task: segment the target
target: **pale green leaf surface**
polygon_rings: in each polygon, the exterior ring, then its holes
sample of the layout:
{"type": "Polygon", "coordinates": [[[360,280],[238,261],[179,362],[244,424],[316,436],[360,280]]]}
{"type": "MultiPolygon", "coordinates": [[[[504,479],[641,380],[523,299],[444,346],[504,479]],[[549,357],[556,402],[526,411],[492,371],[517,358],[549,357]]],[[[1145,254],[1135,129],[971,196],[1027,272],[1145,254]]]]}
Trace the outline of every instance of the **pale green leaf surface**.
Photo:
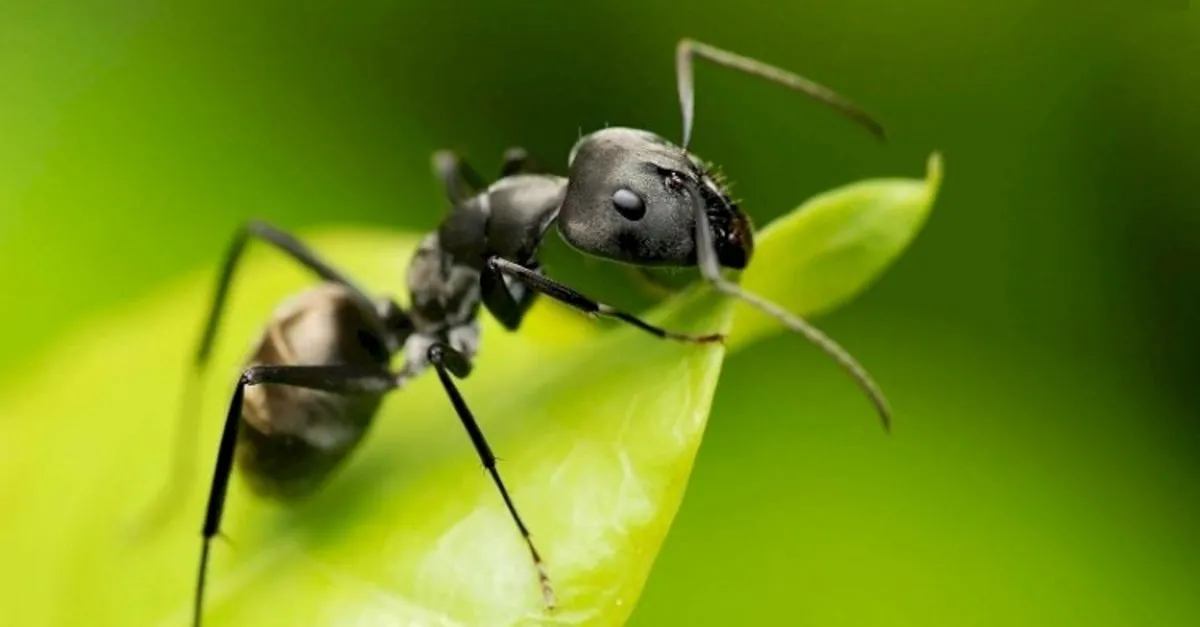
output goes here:
{"type": "MultiPolygon", "coordinates": [[[[906,249],[923,225],[933,205],[942,177],[941,154],[935,153],[928,158],[926,179],[879,179],[865,180],[817,195],[789,214],[767,226],[759,236],[765,241],[779,243],[760,247],[750,267],[742,274],[741,283],[748,291],[769,294],[783,308],[810,316],[816,316],[836,308],[863,291],[906,249]],[[792,282],[792,289],[778,285],[783,280],[792,282]]],[[[775,320],[748,306],[738,305],[730,347],[741,346],[783,329],[775,320]]]]}
{"type": "MultiPolygon", "coordinates": [[[[474,374],[461,386],[501,461],[501,470],[548,564],[561,607],[551,616],[540,613],[540,594],[525,549],[432,374],[389,398],[364,444],[324,490],[291,509],[254,498],[235,480],[223,528],[231,540],[214,545],[207,625],[412,625],[621,624],[631,613],[681,500],[703,432],[726,349],[657,341],[634,329],[605,329],[544,299],[519,333],[507,333],[485,318],[485,343],[474,374]]],[[[240,272],[205,391],[196,475],[177,491],[184,507],[158,535],[134,544],[123,539],[137,509],[146,505],[166,478],[179,392],[212,278],[206,271],[77,329],[0,388],[0,548],[5,562],[0,590],[0,625],[187,625],[205,490],[231,384],[252,338],[280,298],[311,283],[309,276],[257,246],[240,272]]],[[[746,284],[804,314],[830,309],[858,292],[896,257],[921,226],[939,178],[927,181],[893,180],[858,183],[813,200],[800,213],[764,230],[746,284]],[[821,282],[824,271],[842,278],[821,282]]],[[[367,286],[396,293],[416,236],[344,230],[310,236],[311,244],[367,286]]],[[[662,305],[650,317],[679,330],[728,330],[736,308],[706,292],[692,291],[662,305]]],[[[745,318],[733,349],[770,334],[772,326],[745,318]]]]}

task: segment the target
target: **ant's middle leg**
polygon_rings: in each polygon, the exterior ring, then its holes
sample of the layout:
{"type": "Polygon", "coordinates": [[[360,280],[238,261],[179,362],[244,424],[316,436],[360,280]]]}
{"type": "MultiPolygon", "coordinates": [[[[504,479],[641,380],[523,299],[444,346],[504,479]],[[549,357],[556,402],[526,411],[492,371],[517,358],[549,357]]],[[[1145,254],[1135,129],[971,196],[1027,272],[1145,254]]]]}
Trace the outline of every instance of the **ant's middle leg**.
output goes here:
{"type": "Polygon", "coordinates": [[[496,459],[477,422],[451,377],[462,379],[469,374],[472,366],[468,357],[446,344],[438,343],[431,346],[428,351],[428,360],[433,366],[481,461],[493,480],[513,520],[527,545],[537,572],[545,604],[550,608],[555,607],[554,595],[545,565],[532,540],[531,534],[518,513],[515,505],[497,469],[496,459]]]}

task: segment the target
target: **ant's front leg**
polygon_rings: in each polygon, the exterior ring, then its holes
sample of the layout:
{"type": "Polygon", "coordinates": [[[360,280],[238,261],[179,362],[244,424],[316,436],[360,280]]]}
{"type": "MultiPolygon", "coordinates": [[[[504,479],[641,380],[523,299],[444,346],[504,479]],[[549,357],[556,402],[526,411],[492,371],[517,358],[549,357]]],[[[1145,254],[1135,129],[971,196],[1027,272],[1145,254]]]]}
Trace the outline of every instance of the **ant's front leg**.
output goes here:
{"type": "MultiPolygon", "coordinates": [[[[509,276],[535,291],[546,295],[587,314],[612,318],[624,322],[660,338],[691,343],[701,343],[724,342],[724,335],[719,333],[694,335],[674,332],[652,325],[633,315],[596,301],[563,284],[542,275],[517,263],[493,256],[488,260],[485,273],[491,272],[501,276],[509,276]]],[[[502,283],[498,276],[491,280],[502,283]]]]}
{"type": "MultiPolygon", "coordinates": [[[[506,276],[488,266],[480,275],[480,294],[484,305],[493,316],[509,331],[517,330],[524,317],[535,301],[539,292],[520,281],[506,276]]],[[[539,269],[534,267],[525,269],[540,275],[539,269]]]]}

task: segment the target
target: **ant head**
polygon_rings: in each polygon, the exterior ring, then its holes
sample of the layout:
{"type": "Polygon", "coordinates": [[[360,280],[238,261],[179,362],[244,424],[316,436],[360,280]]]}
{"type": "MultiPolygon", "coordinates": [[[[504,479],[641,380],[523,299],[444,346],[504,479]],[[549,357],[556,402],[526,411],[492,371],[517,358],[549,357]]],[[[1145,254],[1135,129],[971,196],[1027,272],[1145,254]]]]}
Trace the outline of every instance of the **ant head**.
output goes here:
{"type": "Polygon", "coordinates": [[[559,231],[566,243],[587,254],[640,266],[689,266],[697,263],[694,199],[702,199],[721,265],[739,270],[747,265],[753,248],[752,224],[731,200],[722,186],[695,156],[651,132],[627,128],[610,128],[582,137],[571,150],[569,161],[569,181],[557,221],[559,231]]]}

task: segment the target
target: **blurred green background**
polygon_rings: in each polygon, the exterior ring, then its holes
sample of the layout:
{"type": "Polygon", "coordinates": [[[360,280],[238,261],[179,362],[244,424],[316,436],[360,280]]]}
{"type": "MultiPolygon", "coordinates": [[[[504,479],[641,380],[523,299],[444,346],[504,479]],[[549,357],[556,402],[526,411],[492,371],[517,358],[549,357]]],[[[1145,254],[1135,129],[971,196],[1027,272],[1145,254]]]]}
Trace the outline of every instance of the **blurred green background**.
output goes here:
{"type": "MultiPolygon", "coordinates": [[[[695,151],[724,165],[747,209],[761,225],[820,190],[868,176],[920,176],[930,150],[944,151],[947,177],[931,221],[914,246],[872,291],[821,323],[871,369],[892,398],[899,424],[891,439],[879,435],[867,405],[833,365],[797,340],[782,338],[729,360],[687,497],[633,621],[635,625],[1191,625],[1200,621],[1200,389],[1194,386],[1200,344],[1200,206],[1194,186],[1200,162],[1200,24],[1195,8],[1105,3],[1048,9],[1029,2],[965,3],[946,0],[807,2],[359,2],[5,1],[0,8],[0,371],[16,373],[64,332],[189,270],[214,265],[238,221],[255,215],[294,229],[349,223],[424,230],[436,223],[444,203],[428,167],[432,150],[454,147],[490,174],[507,145],[525,145],[549,168],[560,170],[577,135],[608,124],[640,126],[678,137],[672,47],[684,35],[754,56],[826,83],[883,118],[894,139],[884,148],[836,116],[777,87],[706,66],[699,67],[695,151]]],[[[558,252],[553,272],[622,303],[645,302],[631,287],[613,288],[613,270],[558,252]]]]}

